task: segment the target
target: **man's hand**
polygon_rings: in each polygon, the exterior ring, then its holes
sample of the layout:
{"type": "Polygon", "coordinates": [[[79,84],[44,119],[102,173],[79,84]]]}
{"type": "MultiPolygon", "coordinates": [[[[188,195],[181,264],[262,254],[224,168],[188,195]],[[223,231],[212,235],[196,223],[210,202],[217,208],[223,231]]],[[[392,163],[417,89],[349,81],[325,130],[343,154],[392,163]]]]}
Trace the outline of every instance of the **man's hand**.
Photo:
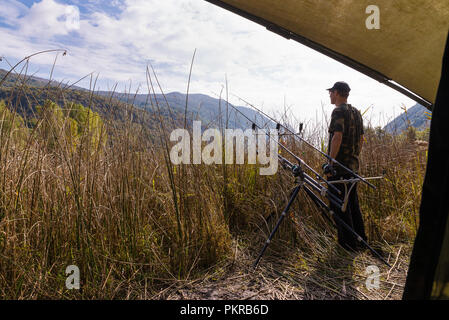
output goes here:
{"type": "Polygon", "coordinates": [[[336,173],[334,169],[331,164],[327,163],[323,164],[322,167],[323,171],[327,178],[328,177],[336,174],[336,173]]]}

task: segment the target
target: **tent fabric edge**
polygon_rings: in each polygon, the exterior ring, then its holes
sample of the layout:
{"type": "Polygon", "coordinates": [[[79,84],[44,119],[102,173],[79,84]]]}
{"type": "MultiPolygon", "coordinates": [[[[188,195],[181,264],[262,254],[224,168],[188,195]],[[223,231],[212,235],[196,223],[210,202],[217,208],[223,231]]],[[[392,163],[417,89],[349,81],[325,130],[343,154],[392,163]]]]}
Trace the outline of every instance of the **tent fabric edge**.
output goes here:
{"type": "Polygon", "coordinates": [[[263,26],[268,30],[277,34],[287,39],[291,39],[300,43],[331,58],[380,82],[401,93],[424,106],[431,111],[432,109],[432,103],[404,87],[391,82],[391,79],[379,72],[369,67],[333,50],[293,32],[277,25],[271,22],[220,0],[204,0],[206,1],[234,13],[263,26]]]}

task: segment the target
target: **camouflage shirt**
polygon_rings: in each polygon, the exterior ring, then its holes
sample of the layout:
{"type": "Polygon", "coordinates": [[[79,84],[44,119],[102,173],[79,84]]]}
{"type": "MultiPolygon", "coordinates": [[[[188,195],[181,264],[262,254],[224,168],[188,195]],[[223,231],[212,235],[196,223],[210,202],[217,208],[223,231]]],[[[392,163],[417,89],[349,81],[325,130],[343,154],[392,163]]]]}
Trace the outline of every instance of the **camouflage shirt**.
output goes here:
{"type": "MultiPolygon", "coordinates": [[[[358,157],[360,153],[360,137],[364,134],[363,127],[363,120],[360,111],[349,104],[343,104],[338,107],[335,107],[331,116],[331,122],[329,128],[329,138],[328,153],[330,153],[331,142],[335,132],[342,132],[343,134],[342,140],[339,151],[336,157],[336,160],[348,168],[356,172],[358,171],[359,165],[358,157]]],[[[337,174],[344,174],[348,172],[340,167],[341,166],[336,165],[333,167],[337,170],[337,174]]]]}

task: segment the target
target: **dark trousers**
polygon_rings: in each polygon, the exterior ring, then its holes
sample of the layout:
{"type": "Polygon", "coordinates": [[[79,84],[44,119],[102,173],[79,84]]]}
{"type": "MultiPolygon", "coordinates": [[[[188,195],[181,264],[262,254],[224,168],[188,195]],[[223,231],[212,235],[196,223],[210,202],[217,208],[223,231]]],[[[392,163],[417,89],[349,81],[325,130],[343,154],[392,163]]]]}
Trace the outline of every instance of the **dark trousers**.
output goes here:
{"type": "MultiPolygon", "coordinates": [[[[347,207],[345,212],[342,212],[338,206],[330,202],[330,207],[335,213],[341,219],[360,236],[363,240],[367,241],[362,214],[359,206],[359,202],[357,192],[357,185],[354,185],[349,195],[347,207]]],[[[353,233],[349,231],[337,221],[335,221],[338,231],[338,241],[341,246],[349,250],[356,250],[362,247],[353,233]]],[[[334,183],[333,185],[342,193],[339,195],[333,192],[338,198],[343,200],[345,193],[345,187],[343,183],[334,183]]],[[[333,176],[328,178],[328,181],[332,181],[351,178],[348,176],[342,176],[333,176]]],[[[351,184],[347,182],[347,190],[349,190],[351,184]]],[[[332,192],[331,188],[329,192],[332,192]]]]}

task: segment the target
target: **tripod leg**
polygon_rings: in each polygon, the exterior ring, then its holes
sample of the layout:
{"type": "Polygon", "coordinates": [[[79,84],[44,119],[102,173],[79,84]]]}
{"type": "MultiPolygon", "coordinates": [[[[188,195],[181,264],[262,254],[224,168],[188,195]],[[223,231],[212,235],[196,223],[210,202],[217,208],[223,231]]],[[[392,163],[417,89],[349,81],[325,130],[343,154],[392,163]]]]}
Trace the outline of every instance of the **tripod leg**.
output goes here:
{"type": "Polygon", "coordinates": [[[391,267],[390,264],[383,259],[381,255],[370,246],[369,246],[367,242],[362,239],[364,238],[361,237],[348,225],[337,215],[323,202],[308,188],[304,185],[304,189],[307,194],[314,202],[318,204],[323,208],[335,219],[337,223],[341,225],[347,230],[353,234],[359,242],[360,242],[372,252],[375,256],[389,267],[391,267]]]}
{"type": "Polygon", "coordinates": [[[310,193],[311,193],[314,195],[312,191],[306,186],[304,186],[304,189],[311,199],[320,210],[325,218],[332,224],[332,226],[336,227],[335,223],[332,220],[328,215],[326,212],[326,208],[327,208],[326,204],[320,199],[316,197],[311,196],[310,193]]]}
{"type": "Polygon", "coordinates": [[[291,196],[287,205],[283,211],[276,225],[272,231],[260,253],[258,257],[253,266],[255,268],[256,268],[259,262],[265,251],[272,239],[277,230],[285,217],[290,207],[293,203],[295,199],[298,194],[302,184],[298,184],[298,185],[294,190],[291,196]]]}

